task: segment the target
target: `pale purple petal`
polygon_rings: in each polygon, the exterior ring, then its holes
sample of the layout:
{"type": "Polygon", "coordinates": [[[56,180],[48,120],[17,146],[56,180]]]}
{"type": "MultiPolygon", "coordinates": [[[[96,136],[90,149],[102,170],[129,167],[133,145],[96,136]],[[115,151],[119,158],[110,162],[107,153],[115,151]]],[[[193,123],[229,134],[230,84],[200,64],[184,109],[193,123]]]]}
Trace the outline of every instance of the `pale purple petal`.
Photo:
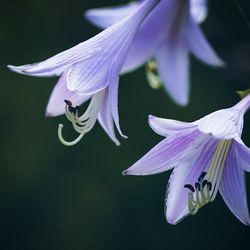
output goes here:
{"type": "Polygon", "coordinates": [[[112,115],[110,110],[109,95],[109,89],[107,88],[104,95],[102,105],[101,103],[101,108],[98,115],[98,120],[100,124],[105,131],[116,145],[120,145],[120,144],[116,137],[114,127],[114,123],[112,115]]]}
{"type": "Polygon", "coordinates": [[[241,161],[241,165],[242,169],[248,172],[250,172],[250,150],[244,143],[241,139],[238,139],[235,147],[236,147],[237,152],[239,161],[241,161]]]}
{"type": "Polygon", "coordinates": [[[111,83],[109,89],[109,99],[110,111],[112,115],[114,122],[119,133],[122,137],[126,139],[127,137],[127,136],[123,134],[120,128],[119,121],[118,103],[118,89],[119,85],[118,82],[119,80],[117,76],[116,79],[111,80],[111,83]]]}
{"type": "Polygon", "coordinates": [[[166,42],[162,44],[156,56],[157,67],[159,74],[164,86],[172,99],[180,105],[187,105],[189,97],[189,66],[188,49],[186,45],[182,39],[178,39],[175,43],[166,42]]]}
{"type": "Polygon", "coordinates": [[[206,169],[216,149],[217,141],[206,136],[203,143],[198,148],[195,144],[190,150],[189,158],[185,159],[178,164],[173,171],[171,175],[167,189],[166,197],[165,202],[165,212],[167,220],[170,224],[176,224],[179,222],[189,214],[188,207],[188,190],[183,185],[188,184],[194,185],[203,171],[206,169]]]}
{"type": "MultiPolygon", "coordinates": [[[[113,25],[92,38],[70,49],[56,55],[40,63],[27,66],[27,65],[19,67],[10,66],[10,69],[19,73],[37,76],[43,76],[58,75],[65,71],[69,66],[80,62],[85,61],[84,65],[87,65],[86,61],[89,61],[89,67],[92,67],[91,74],[98,73],[99,70],[103,72],[103,69],[108,67],[107,62],[110,65],[114,64],[114,59],[119,62],[120,70],[117,66],[117,75],[120,71],[125,59],[126,53],[133,38],[138,28],[144,19],[154,7],[158,4],[159,0],[147,0],[142,2],[139,8],[131,15],[119,22],[113,25]],[[95,65],[91,65],[94,61],[95,65]],[[99,69],[99,66],[104,67],[99,69]]],[[[83,82],[71,82],[69,79],[68,86],[69,90],[76,90],[83,82]]],[[[82,69],[87,71],[89,73],[81,72],[83,75],[90,73],[88,67],[82,69]]],[[[104,75],[103,80],[106,80],[106,75],[104,75]]]]}
{"type": "Polygon", "coordinates": [[[91,58],[91,59],[77,63],[71,66],[68,72],[67,79],[67,85],[69,90],[74,91],[79,94],[90,95],[92,95],[98,92],[107,87],[109,83],[107,77],[108,77],[109,67],[108,62],[104,62],[102,58],[91,58]],[[101,61],[96,61],[99,59],[101,61]]]}
{"type": "Polygon", "coordinates": [[[132,13],[137,9],[140,4],[139,2],[131,2],[125,5],[112,7],[107,7],[95,9],[91,9],[85,12],[85,17],[92,23],[101,28],[106,28],[120,21],[132,13]]]}
{"type": "Polygon", "coordinates": [[[205,37],[199,26],[197,25],[191,17],[190,16],[187,22],[188,22],[186,26],[185,33],[186,43],[187,41],[188,46],[194,55],[199,59],[205,63],[215,66],[224,66],[224,62],[220,59],[205,37]]]}
{"type": "Polygon", "coordinates": [[[167,29],[171,28],[172,22],[172,13],[176,7],[176,0],[169,0],[167,1],[161,1],[146,18],[137,32],[130,46],[122,72],[123,73],[129,72],[134,70],[147,62],[159,49],[160,44],[166,39],[167,29]]]}
{"type": "Polygon", "coordinates": [[[65,71],[58,81],[58,82],[55,86],[50,96],[48,104],[46,110],[46,116],[57,116],[65,113],[65,104],[64,100],[68,100],[71,101],[73,106],[79,106],[90,98],[92,96],[88,96],[78,95],[73,92],[68,90],[66,80],[67,75],[67,71],[65,71]]]}
{"type": "Polygon", "coordinates": [[[158,134],[166,137],[168,136],[186,129],[194,128],[196,125],[192,123],[189,123],[175,120],[159,118],[155,116],[151,115],[150,115],[148,120],[149,122],[150,127],[158,134]]]}
{"type": "Polygon", "coordinates": [[[200,24],[201,23],[207,18],[208,12],[208,5],[207,0],[191,0],[190,3],[190,9],[191,15],[193,19],[195,22],[200,24]]]}
{"type": "Polygon", "coordinates": [[[241,161],[237,160],[237,155],[235,153],[234,143],[231,148],[231,151],[228,156],[225,167],[223,171],[219,190],[222,196],[222,197],[232,213],[243,223],[246,225],[250,225],[250,221],[247,202],[247,198],[245,182],[245,176],[244,172],[241,167],[241,161]]]}
{"type": "Polygon", "coordinates": [[[200,133],[195,130],[191,129],[177,135],[170,136],[162,141],[158,144],[139,160],[129,168],[122,173],[125,175],[148,175],[157,174],[168,170],[174,167],[179,162],[181,158],[186,156],[189,147],[196,141],[200,139],[200,133]]]}
{"type": "Polygon", "coordinates": [[[202,132],[206,134],[210,134],[216,138],[225,140],[229,139],[238,138],[240,137],[242,130],[243,117],[241,113],[240,114],[237,110],[231,109],[223,109],[225,110],[220,110],[210,114],[195,122],[198,126],[198,129],[202,132]]]}
{"type": "Polygon", "coordinates": [[[112,32],[107,34],[104,38],[101,38],[101,44],[99,41],[99,53],[86,62],[82,62],[75,67],[72,71],[68,78],[68,87],[70,90],[78,92],[82,94],[91,94],[90,88],[85,86],[89,83],[91,83],[91,90],[94,91],[98,91],[110,84],[113,78],[115,82],[122,68],[127,55],[128,50],[132,40],[137,30],[141,24],[144,19],[149,13],[157,4],[160,0],[145,0],[140,6],[134,13],[130,15],[126,18],[103,31],[103,33],[108,30],[112,30],[112,32]],[[85,85],[86,77],[88,82],[85,85]]]}

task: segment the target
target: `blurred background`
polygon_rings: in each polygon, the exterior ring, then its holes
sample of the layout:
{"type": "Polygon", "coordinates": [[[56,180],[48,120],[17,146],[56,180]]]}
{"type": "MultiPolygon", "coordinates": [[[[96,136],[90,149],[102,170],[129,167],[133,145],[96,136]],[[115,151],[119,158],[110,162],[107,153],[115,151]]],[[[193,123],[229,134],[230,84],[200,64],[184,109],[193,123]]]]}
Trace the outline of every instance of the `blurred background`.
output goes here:
{"type": "MultiPolygon", "coordinates": [[[[66,138],[74,138],[74,133],[64,117],[44,118],[45,108],[51,91],[57,79],[53,78],[35,78],[14,74],[7,70],[6,64],[20,65],[43,60],[80,42],[96,34],[99,30],[87,22],[83,17],[83,12],[89,8],[127,3],[121,0],[90,1],[84,0],[65,1],[61,0],[15,0],[1,2],[0,43],[1,122],[0,137],[0,250],[48,250],[52,249],[69,250],[87,249],[91,250],[186,249],[250,249],[245,243],[249,242],[250,228],[243,225],[231,214],[219,195],[213,203],[206,206],[194,217],[189,217],[176,226],[172,226],[165,221],[163,207],[166,187],[170,172],[148,177],[123,177],[120,173],[138,159],[162,139],[149,128],[147,121],[148,114],[188,121],[193,121],[213,111],[234,105],[240,99],[234,91],[250,88],[250,27],[234,0],[210,0],[209,5],[209,15],[202,27],[209,40],[218,53],[229,65],[226,69],[212,69],[191,57],[191,93],[190,104],[184,108],[176,106],[162,89],[152,90],[146,81],[144,68],[122,77],[120,81],[119,104],[121,127],[129,139],[121,140],[121,147],[116,147],[98,125],[76,146],[69,148],[62,145],[57,138],[57,125],[62,122],[67,125],[64,130],[66,138]]],[[[250,113],[245,116],[243,139],[250,146],[250,113]]],[[[246,0],[238,0],[246,16],[250,19],[250,3],[246,0]]],[[[250,199],[250,174],[246,174],[248,196],[250,199]]]]}

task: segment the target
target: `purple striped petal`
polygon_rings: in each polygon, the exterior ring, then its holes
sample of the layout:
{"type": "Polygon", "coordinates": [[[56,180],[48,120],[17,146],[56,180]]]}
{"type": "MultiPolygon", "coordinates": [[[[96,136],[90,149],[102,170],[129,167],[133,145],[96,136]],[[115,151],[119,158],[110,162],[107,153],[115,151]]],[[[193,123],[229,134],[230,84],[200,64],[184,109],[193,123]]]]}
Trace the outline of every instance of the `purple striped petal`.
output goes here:
{"type": "Polygon", "coordinates": [[[157,67],[160,77],[163,82],[163,84],[170,96],[174,101],[180,105],[187,105],[189,97],[189,67],[188,48],[181,38],[172,44],[167,42],[162,44],[156,56],[157,67]]]}
{"type": "Polygon", "coordinates": [[[54,88],[50,96],[46,110],[46,116],[56,116],[61,115],[65,113],[65,104],[64,100],[68,100],[72,102],[73,106],[79,106],[83,103],[87,101],[91,96],[88,96],[78,95],[73,92],[68,90],[66,80],[67,75],[67,71],[65,71],[60,78],[54,88]]]}
{"type": "Polygon", "coordinates": [[[250,172],[250,150],[239,137],[237,141],[235,148],[236,147],[237,152],[238,156],[237,156],[241,164],[242,169],[248,172],[250,172]]]}
{"type": "Polygon", "coordinates": [[[198,129],[202,132],[206,134],[210,134],[214,136],[216,138],[226,140],[228,139],[239,138],[241,134],[242,130],[243,117],[241,113],[240,114],[237,110],[231,109],[223,109],[225,110],[220,110],[210,114],[195,122],[198,126],[198,129]]]}
{"type": "Polygon", "coordinates": [[[224,66],[224,62],[220,59],[214,50],[210,45],[204,35],[200,28],[194,21],[190,16],[187,22],[187,23],[185,31],[185,36],[188,46],[194,55],[199,59],[205,63],[215,66],[224,66]]]}
{"type": "MultiPolygon", "coordinates": [[[[125,73],[134,70],[139,67],[146,62],[149,58],[153,56],[158,47],[159,43],[165,38],[166,34],[166,26],[169,26],[169,18],[171,17],[171,13],[176,4],[174,0],[169,0],[167,1],[161,1],[155,9],[150,13],[141,26],[135,36],[132,42],[129,50],[127,56],[122,72],[125,73]]],[[[103,28],[108,27],[118,21],[121,20],[134,11],[138,8],[139,3],[137,2],[135,3],[130,3],[124,6],[109,8],[105,8],[90,10],[86,12],[86,17],[92,22],[98,26],[103,28]]]]}
{"type": "Polygon", "coordinates": [[[194,128],[196,125],[192,123],[189,123],[175,120],[159,118],[155,116],[151,115],[150,115],[148,120],[149,122],[149,124],[153,131],[160,135],[167,137],[168,136],[186,129],[194,128]]]}
{"type": "Polygon", "coordinates": [[[165,139],[158,144],[145,155],[138,161],[129,168],[122,173],[125,175],[148,175],[157,174],[168,170],[174,167],[180,160],[182,158],[186,156],[188,148],[196,141],[200,138],[200,133],[195,130],[191,130],[180,133],[177,135],[171,136],[165,139]]]}
{"type": "Polygon", "coordinates": [[[245,175],[243,169],[242,171],[241,162],[237,159],[237,155],[235,152],[235,145],[233,144],[231,148],[231,151],[228,156],[225,167],[223,172],[219,190],[222,197],[230,210],[240,221],[246,225],[250,225],[250,221],[247,202],[247,198],[245,182],[245,175]]]}
{"type": "Polygon", "coordinates": [[[109,27],[123,19],[128,16],[136,10],[140,4],[139,2],[132,2],[125,5],[112,7],[108,7],[95,9],[91,9],[85,12],[85,16],[88,20],[89,21],[95,25],[101,28],[105,28],[109,27]]]}
{"type": "MultiPolygon", "coordinates": [[[[97,78],[100,80],[100,84],[104,89],[107,84],[105,81],[109,73],[104,69],[107,69],[118,75],[124,63],[128,48],[138,28],[144,19],[159,2],[161,0],[146,0],[141,3],[139,8],[131,15],[103,31],[94,37],[70,49],[56,55],[40,63],[18,67],[10,66],[10,69],[19,73],[37,76],[48,76],[61,74],[65,69],[72,65],[75,71],[74,71],[69,74],[68,81],[68,88],[72,91],[77,91],[82,93],[80,94],[87,94],[80,90],[84,84],[81,80],[83,76],[87,76],[89,82],[92,75],[95,81],[96,80],[95,76],[100,71],[106,73],[101,80],[100,74],[97,78]],[[81,70],[81,77],[78,75],[81,70]],[[115,71],[111,68],[115,66],[115,71]],[[77,75],[74,78],[74,73],[77,75]]],[[[97,84],[94,80],[93,85],[97,84]]],[[[100,86],[97,88],[100,90],[100,86]]]]}
{"type": "Polygon", "coordinates": [[[107,78],[108,76],[109,67],[108,62],[105,62],[103,58],[91,58],[91,59],[77,63],[71,66],[68,72],[67,79],[67,85],[69,90],[77,93],[80,94],[88,95],[92,95],[98,92],[107,87],[109,83],[107,78]]]}
{"type": "Polygon", "coordinates": [[[204,142],[200,146],[194,145],[190,150],[189,158],[179,162],[178,166],[174,169],[171,175],[167,189],[165,203],[165,213],[167,220],[170,224],[176,224],[179,222],[189,214],[188,207],[188,190],[183,185],[188,184],[194,185],[203,171],[206,169],[215,151],[218,142],[210,137],[205,135],[204,142]]]}
{"type": "Polygon", "coordinates": [[[121,73],[124,73],[132,71],[144,64],[159,50],[159,46],[166,38],[167,31],[172,24],[172,13],[177,5],[175,0],[170,0],[166,1],[161,1],[150,14],[149,14],[136,34],[132,42],[128,52],[124,66],[121,73]]]}
{"type": "MultiPolygon", "coordinates": [[[[118,89],[119,85],[118,83],[119,79],[117,75],[116,79],[112,79],[110,84],[109,91],[109,95],[110,109],[114,122],[119,133],[123,138],[127,139],[127,136],[123,134],[120,128],[119,121],[118,103],[118,89]]],[[[112,74],[111,77],[114,77],[112,74]]]]}
{"type": "Polygon", "coordinates": [[[113,118],[110,110],[109,93],[109,89],[107,88],[104,95],[102,104],[98,116],[98,120],[100,124],[105,131],[111,139],[116,145],[120,145],[119,141],[117,139],[115,134],[113,118]]]}

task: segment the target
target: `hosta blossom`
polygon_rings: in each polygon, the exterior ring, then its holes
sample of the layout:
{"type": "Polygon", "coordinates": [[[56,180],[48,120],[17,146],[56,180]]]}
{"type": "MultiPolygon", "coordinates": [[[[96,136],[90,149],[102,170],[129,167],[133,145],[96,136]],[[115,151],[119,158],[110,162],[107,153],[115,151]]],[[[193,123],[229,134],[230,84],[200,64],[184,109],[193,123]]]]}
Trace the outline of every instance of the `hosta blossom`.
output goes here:
{"type": "Polygon", "coordinates": [[[194,215],[201,208],[208,203],[213,201],[219,191],[223,199],[230,210],[243,224],[250,225],[250,221],[247,202],[244,171],[250,171],[250,149],[245,145],[241,139],[243,124],[243,115],[250,106],[250,95],[248,95],[232,108],[223,109],[212,113],[194,122],[188,123],[174,120],[158,118],[153,116],[149,116],[149,124],[154,131],[166,138],[157,145],[131,167],[124,171],[124,175],[151,175],[160,173],[174,168],[168,183],[165,202],[165,215],[168,222],[172,224],[176,224],[185,217],[190,214],[194,215]]]}
{"type": "Polygon", "coordinates": [[[18,73],[28,75],[42,77],[61,76],[51,95],[47,108],[47,116],[54,116],[59,115],[65,112],[67,117],[72,123],[75,130],[79,133],[79,137],[75,141],[69,142],[64,140],[62,134],[62,124],[59,125],[58,134],[60,139],[64,144],[69,146],[73,145],[77,142],[88,132],[92,129],[97,119],[113,141],[117,144],[119,143],[115,135],[113,121],[117,129],[124,138],[119,126],[118,105],[118,86],[119,76],[125,61],[132,40],[141,24],[144,20],[161,0],[145,0],[140,3],[138,7],[127,16],[121,20],[90,39],[52,57],[39,63],[20,66],[9,66],[10,69],[18,73]],[[90,99],[90,104],[86,111],[83,115],[79,115],[79,110],[78,106],[90,99]],[[66,111],[65,109],[64,100],[66,103],[66,111]]]}
{"type": "MultiPolygon", "coordinates": [[[[65,145],[74,145],[88,132],[92,129],[97,120],[113,141],[119,144],[115,134],[114,123],[121,136],[125,137],[122,133],[119,125],[118,106],[118,83],[120,73],[131,71],[144,63],[153,56],[156,60],[159,73],[164,84],[175,101],[183,105],[187,103],[189,86],[188,81],[188,55],[189,51],[205,62],[217,66],[223,64],[208,43],[196,22],[201,22],[206,16],[206,2],[199,0],[192,0],[189,7],[189,0],[145,0],[132,3],[125,7],[113,9],[104,13],[109,19],[100,18],[99,11],[88,11],[88,18],[99,20],[106,29],[92,38],[52,57],[39,63],[20,66],[9,66],[9,68],[17,73],[40,77],[61,76],[50,97],[46,112],[47,116],[56,116],[65,113],[75,130],[79,135],[77,139],[71,142],[64,140],[62,133],[63,124],[59,125],[58,136],[65,145]],[[80,116],[78,106],[89,100],[89,106],[84,114],[80,116]],[[192,17],[190,14],[189,8],[191,8],[192,17]],[[104,19],[108,22],[103,24],[104,19]]],[[[148,75],[154,81],[158,79],[154,72],[154,68],[148,75]]]]}
{"type": "MultiPolygon", "coordinates": [[[[157,87],[159,83],[163,85],[174,101],[180,105],[187,105],[189,96],[189,54],[192,54],[204,63],[214,66],[221,66],[224,64],[209,44],[199,26],[199,23],[203,22],[207,15],[207,0],[162,0],[152,11],[143,22],[135,36],[129,49],[122,72],[125,73],[134,70],[149,61],[147,68],[147,77],[150,83],[153,87],[157,87]]],[[[132,13],[142,2],[138,1],[122,6],[88,10],[85,15],[91,22],[102,28],[107,28],[132,13]]]]}

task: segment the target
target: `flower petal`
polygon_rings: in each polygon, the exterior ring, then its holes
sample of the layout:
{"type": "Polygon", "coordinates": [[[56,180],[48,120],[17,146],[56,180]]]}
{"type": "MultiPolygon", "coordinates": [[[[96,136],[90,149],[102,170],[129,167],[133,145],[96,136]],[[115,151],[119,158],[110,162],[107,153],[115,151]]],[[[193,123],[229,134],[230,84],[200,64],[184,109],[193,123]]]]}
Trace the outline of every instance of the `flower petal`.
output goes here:
{"type": "Polygon", "coordinates": [[[70,68],[67,75],[67,85],[69,90],[75,92],[80,95],[92,95],[98,92],[107,87],[108,84],[110,84],[107,79],[109,71],[109,67],[108,62],[105,62],[103,58],[99,57],[101,58],[94,58],[74,64],[70,68]],[[99,64],[105,64],[103,65],[98,66],[100,65],[99,64]]]}
{"type": "Polygon", "coordinates": [[[166,38],[167,29],[171,26],[172,22],[172,13],[177,5],[175,0],[170,0],[166,1],[161,1],[146,18],[141,26],[138,30],[133,40],[129,49],[123,69],[122,68],[122,73],[126,73],[134,70],[138,68],[142,65],[146,63],[158,50],[160,45],[166,38]]]}
{"type": "Polygon", "coordinates": [[[167,220],[170,224],[176,224],[186,217],[189,213],[188,208],[188,190],[183,185],[188,184],[194,185],[203,171],[205,170],[209,163],[215,151],[217,145],[217,141],[206,136],[205,136],[202,144],[198,148],[195,144],[190,150],[189,157],[180,162],[175,168],[172,173],[169,181],[166,194],[165,205],[165,213],[167,220]]]}
{"type": "Polygon", "coordinates": [[[241,167],[241,162],[237,159],[237,155],[235,152],[235,145],[233,144],[231,148],[231,152],[229,153],[223,173],[222,172],[222,177],[220,185],[220,192],[225,202],[230,210],[240,221],[246,225],[250,225],[250,221],[247,202],[247,197],[245,183],[245,177],[244,172],[241,167]]]}
{"type": "Polygon", "coordinates": [[[118,147],[120,144],[116,137],[114,127],[114,123],[112,115],[110,110],[109,97],[109,92],[108,87],[104,95],[102,104],[98,116],[98,120],[100,124],[105,131],[118,147]]]}
{"type": "Polygon", "coordinates": [[[189,97],[189,66],[188,49],[186,45],[182,39],[178,39],[175,43],[168,43],[166,42],[162,44],[156,56],[157,67],[160,77],[163,82],[164,86],[172,99],[180,105],[187,105],[189,97]]]}
{"type": "Polygon", "coordinates": [[[55,86],[50,96],[46,111],[46,116],[57,116],[65,113],[65,104],[64,100],[68,100],[72,102],[73,106],[79,106],[90,98],[92,96],[88,96],[78,95],[73,92],[68,90],[66,80],[67,75],[67,71],[65,71],[58,81],[58,82],[55,86]]]}
{"type": "Polygon", "coordinates": [[[106,28],[120,21],[129,15],[137,9],[140,4],[139,2],[131,2],[129,3],[121,6],[109,7],[95,9],[91,9],[85,12],[85,16],[88,20],[89,21],[95,25],[101,28],[106,28]]]}
{"type": "Polygon", "coordinates": [[[185,30],[185,36],[188,46],[194,55],[199,59],[205,63],[215,66],[224,66],[224,62],[220,59],[214,50],[210,45],[199,27],[194,21],[191,17],[189,17],[186,29],[185,30]]]}
{"type": "Polygon", "coordinates": [[[198,129],[202,132],[206,134],[210,134],[214,136],[216,138],[226,140],[240,137],[242,128],[243,118],[242,114],[233,109],[224,109],[212,113],[195,122],[198,126],[198,129]]]}
{"type": "Polygon", "coordinates": [[[238,156],[239,161],[241,161],[241,163],[242,169],[248,172],[250,172],[250,150],[239,137],[236,144],[236,148],[238,156]]]}
{"type": "Polygon", "coordinates": [[[171,135],[186,129],[194,128],[196,125],[192,123],[189,123],[175,120],[159,118],[155,116],[151,115],[149,117],[149,124],[152,129],[153,130],[158,134],[166,137],[169,135],[171,135]]]}
{"type": "Polygon", "coordinates": [[[200,138],[200,133],[197,133],[197,130],[192,129],[169,137],[163,140],[158,144],[139,160],[129,168],[122,173],[125,175],[151,175],[160,173],[168,170],[174,167],[186,154],[189,147],[196,141],[200,138]]]}
{"type": "MultiPolygon", "coordinates": [[[[71,65],[72,65],[85,60],[86,69],[89,73],[88,67],[93,67],[92,73],[101,69],[97,66],[106,67],[108,62],[110,66],[116,62],[119,64],[118,71],[120,71],[119,67],[122,68],[128,48],[135,33],[145,18],[150,12],[159,2],[159,0],[147,0],[142,2],[139,8],[126,18],[106,29],[90,39],[74,47],[56,55],[42,62],[34,64],[17,67],[13,66],[9,66],[10,69],[16,72],[29,75],[40,76],[51,76],[60,74],[71,65]],[[87,65],[87,61],[89,61],[90,65],[87,65]],[[90,64],[94,62],[96,63],[94,65],[90,64]]],[[[81,83],[77,82],[68,84],[70,90],[76,89],[81,83]]]]}
{"type": "Polygon", "coordinates": [[[207,18],[208,12],[208,5],[207,0],[191,0],[190,5],[190,9],[191,15],[195,22],[200,24],[201,23],[207,18]]]}
{"type": "Polygon", "coordinates": [[[109,94],[109,101],[110,109],[114,122],[119,133],[123,138],[127,139],[127,136],[123,134],[120,128],[119,121],[118,103],[118,89],[119,85],[118,82],[119,80],[117,76],[116,79],[110,80],[111,84],[110,83],[109,94]]]}
{"type": "Polygon", "coordinates": [[[73,66],[68,78],[68,87],[70,90],[78,92],[82,94],[93,94],[94,91],[98,91],[104,88],[111,83],[108,79],[116,79],[120,73],[125,61],[129,47],[136,32],[144,19],[157,4],[160,0],[147,0],[142,2],[139,8],[126,18],[103,31],[102,33],[108,30],[113,31],[106,34],[106,36],[102,37],[98,43],[99,45],[99,53],[88,60],[80,63],[75,67],[73,66]]]}

